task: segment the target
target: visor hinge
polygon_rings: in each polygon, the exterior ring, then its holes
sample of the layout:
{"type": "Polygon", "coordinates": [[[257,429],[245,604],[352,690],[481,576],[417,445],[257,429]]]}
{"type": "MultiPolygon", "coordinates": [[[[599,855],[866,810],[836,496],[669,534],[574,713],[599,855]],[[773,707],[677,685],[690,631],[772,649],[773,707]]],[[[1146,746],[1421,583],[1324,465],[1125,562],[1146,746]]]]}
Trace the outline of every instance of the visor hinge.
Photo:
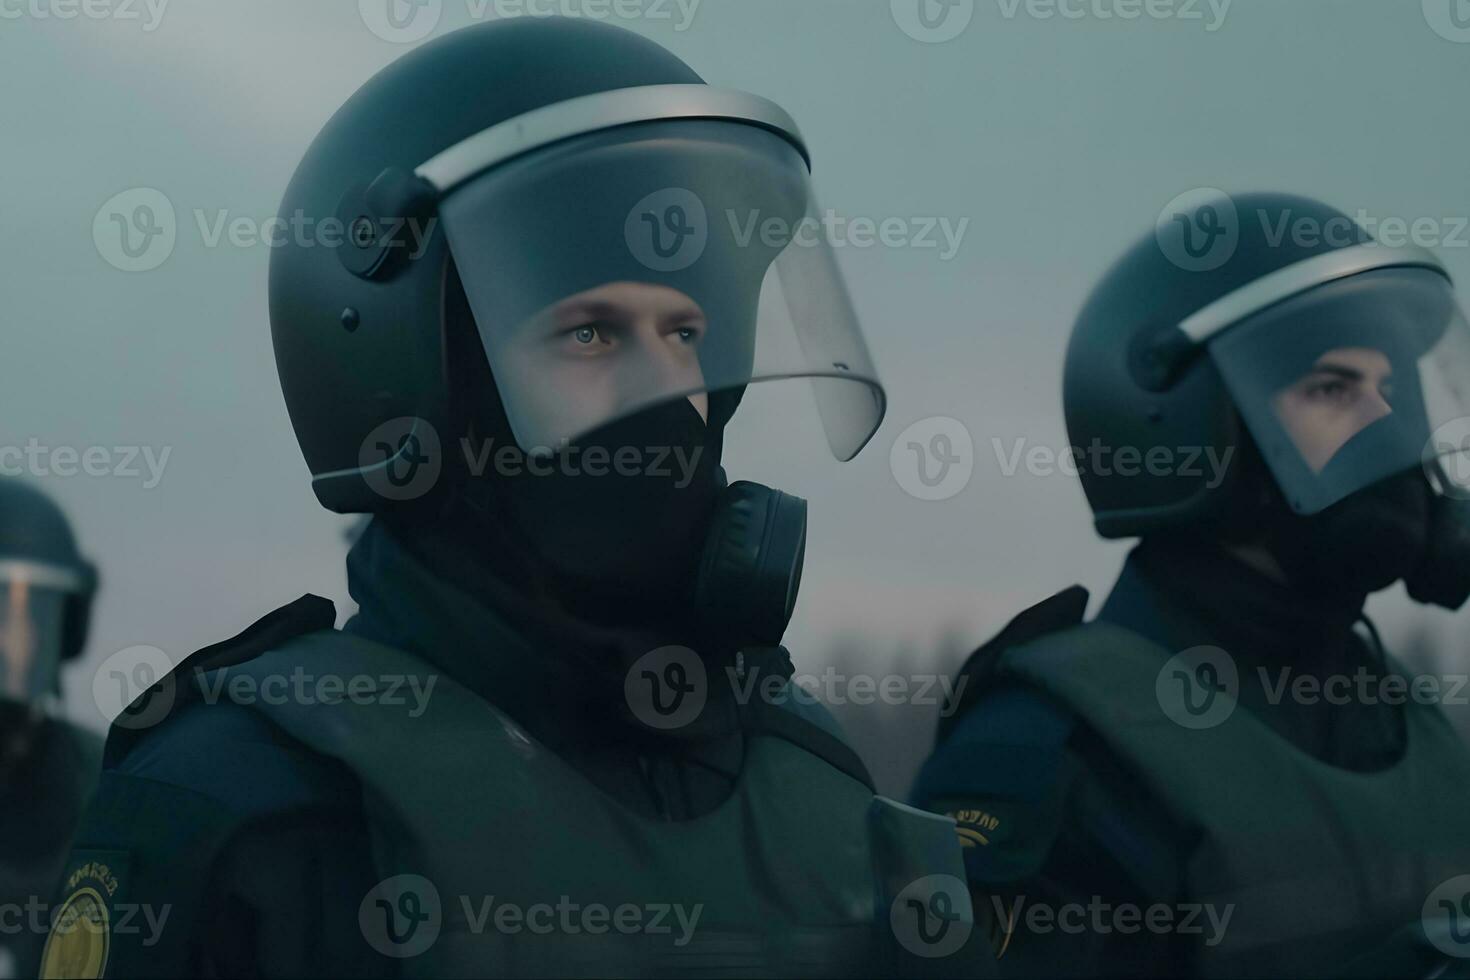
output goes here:
{"type": "Polygon", "coordinates": [[[353,274],[365,279],[385,278],[406,259],[419,257],[425,251],[435,231],[438,191],[432,184],[410,172],[389,167],[368,185],[358,184],[349,189],[338,204],[337,217],[345,235],[337,253],[344,267],[353,274]]]}
{"type": "Polygon", "coordinates": [[[1170,327],[1138,335],[1129,352],[1129,369],[1134,380],[1141,388],[1152,393],[1160,393],[1171,389],[1193,361],[1198,351],[1198,345],[1177,327],[1170,327]]]}

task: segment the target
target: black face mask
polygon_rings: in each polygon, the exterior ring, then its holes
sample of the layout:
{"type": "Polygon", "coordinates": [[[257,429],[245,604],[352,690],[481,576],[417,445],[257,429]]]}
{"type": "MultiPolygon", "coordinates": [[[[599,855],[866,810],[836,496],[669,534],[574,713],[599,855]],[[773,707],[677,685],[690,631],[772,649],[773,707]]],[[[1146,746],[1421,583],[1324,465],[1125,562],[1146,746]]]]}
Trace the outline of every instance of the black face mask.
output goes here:
{"type": "Polygon", "coordinates": [[[1431,540],[1430,517],[1432,490],[1418,470],[1404,473],[1359,491],[1317,514],[1306,517],[1293,513],[1279,496],[1266,513],[1266,545],[1296,589],[1307,595],[1331,599],[1365,597],[1410,576],[1423,560],[1431,540]]]}
{"type": "MultiPolygon", "coordinates": [[[[575,452],[539,465],[542,471],[471,479],[464,492],[486,494],[478,526],[491,529],[472,545],[497,551],[490,563],[509,581],[544,592],[575,616],[598,625],[645,628],[658,623],[678,628],[690,641],[712,647],[777,646],[792,616],[804,564],[808,506],[801,498],[744,480],[727,486],[720,464],[722,425],[707,426],[689,402],[679,402],[625,420],[578,441],[575,452]],[[642,460],[642,468],[603,465],[622,449],[625,461],[642,460]]],[[[715,419],[727,418],[731,406],[719,399],[715,419]]]]}
{"type": "Polygon", "coordinates": [[[565,604],[603,622],[630,621],[671,614],[684,604],[724,478],[720,465],[723,433],[707,425],[689,401],[681,399],[604,427],[543,462],[528,460],[526,470],[511,476],[494,474],[504,517],[543,564],[565,604]]]}
{"type": "Polygon", "coordinates": [[[44,722],[44,716],[34,705],[17,702],[6,699],[0,701],[0,775],[8,775],[32,755],[37,744],[44,722]]]}
{"type": "Polygon", "coordinates": [[[689,580],[708,519],[724,480],[721,464],[724,428],[739,398],[711,395],[709,424],[686,398],[655,407],[606,426],[545,460],[516,455],[514,470],[495,465],[498,450],[517,445],[458,276],[452,273],[446,285],[446,327],[453,412],[466,421],[467,447],[490,464],[477,472],[457,468],[449,481],[451,499],[435,504],[465,530],[454,549],[474,554],[474,565],[490,570],[513,589],[538,597],[593,623],[615,626],[667,619],[675,610],[678,584],[689,580]]]}
{"type": "MultiPolygon", "coordinates": [[[[432,503],[441,524],[447,512],[456,529],[448,548],[472,560],[447,562],[461,578],[488,572],[512,588],[598,626],[642,628],[667,623],[688,634],[715,636],[727,643],[777,645],[792,613],[802,569],[806,535],[806,503],[799,498],[747,482],[728,486],[721,465],[724,429],[743,399],[742,388],[709,393],[709,422],[685,399],[639,413],[576,441],[577,476],[562,470],[554,457],[549,474],[455,471],[447,497],[432,503]],[[618,468],[618,449],[634,449],[635,466],[618,468]]],[[[446,332],[454,373],[451,384],[455,413],[466,420],[471,443],[492,447],[516,444],[456,275],[450,282],[446,332]]],[[[408,538],[423,537],[411,513],[397,518],[408,538]]]]}

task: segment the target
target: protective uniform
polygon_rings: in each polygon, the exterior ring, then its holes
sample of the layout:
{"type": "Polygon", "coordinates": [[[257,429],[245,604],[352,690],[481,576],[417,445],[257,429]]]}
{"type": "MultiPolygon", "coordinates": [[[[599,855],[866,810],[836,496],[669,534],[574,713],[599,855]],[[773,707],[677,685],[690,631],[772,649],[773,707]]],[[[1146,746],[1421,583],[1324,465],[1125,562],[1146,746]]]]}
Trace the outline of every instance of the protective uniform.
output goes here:
{"type": "Polygon", "coordinates": [[[956,817],[971,887],[1003,975],[1426,975],[1470,952],[1470,823],[1470,755],[1440,706],[1407,695],[1414,683],[1361,613],[1366,595],[1402,579],[1416,598],[1458,608],[1469,592],[1463,445],[1445,436],[1467,412],[1470,339],[1444,269],[1428,252],[1382,248],[1341,213],[1301,197],[1258,195],[1200,204],[1128,252],[1088,300],[1071,339],[1065,381],[1067,426],[1100,535],[1143,538],[1094,621],[1083,624],[1088,594],[1077,587],[1027,611],[968,661],[965,693],[914,787],[915,802],[956,817]],[[1220,224],[1227,207],[1240,216],[1233,255],[1209,268],[1191,268],[1180,237],[1220,224]],[[1278,233],[1306,221],[1329,234],[1305,237],[1278,233]]]}
{"type": "Polygon", "coordinates": [[[8,478],[0,481],[0,789],[4,795],[0,852],[0,903],[7,909],[0,931],[0,973],[24,977],[35,973],[49,920],[49,901],[78,820],[94,784],[101,759],[101,739],[53,716],[51,710],[59,694],[59,668],[83,649],[96,574],[80,555],[65,517],[51,501],[27,484],[8,478]]]}
{"type": "Polygon", "coordinates": [[[270,314],[283,391],[321,503],[338,512],[375,514],[348,556],[349,587],[361,610],[337,631],[330,602],[306,596],[229,641],[197,653],[114,724],[101,793],[79,837],[71,886],[106,896],[90,919],[114,922],[118,902],[173,909],[154,942],[96,927],[53,938],[55,973],[452,975],[843,974],[917,969],[970,923],[952,822],[875,796],[863,766],[824,711],[791,695],[791,661],[779,642],[792,613],[805,549],[805,502],[769,488],[727,480],[720,464],[724,431],[753,381],[809,377],[834,455],[853,457],[882,420],[884,397],[829,248],[794,235],[814,211],[806,146],[789,117],[772,102],[710,88],[667,51],[622,30],[584,21],[530,19],[474,26],[412,52],[371,81],[329,122],[292,179],[281,214],[333,219],[345,235],[335,249],[289,243],[272,256],[270,314]]]}

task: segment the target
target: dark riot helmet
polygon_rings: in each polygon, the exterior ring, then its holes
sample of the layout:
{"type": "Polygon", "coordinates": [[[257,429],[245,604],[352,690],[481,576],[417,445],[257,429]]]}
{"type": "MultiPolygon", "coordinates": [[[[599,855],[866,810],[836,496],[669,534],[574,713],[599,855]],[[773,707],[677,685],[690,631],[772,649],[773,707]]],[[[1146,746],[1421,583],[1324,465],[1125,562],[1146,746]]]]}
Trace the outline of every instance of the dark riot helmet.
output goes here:
{"type": "Polygon", "coordinates": [[[29,702],[56,693],[60,663],[78,656],[85,644],[91,604],[98,580],[94,567],[79,554],[70,525],[59,508],[44,494],[16,478],[0,478],[0,701],[29,702]]]}
{"type": "Polygon", "coordinates": [[[1470,416],[1470,335],[1447,273],[1435,255],[1421,248],[1386,248],[1347,215],[1311,199],[1281,194],[1207,195],[1162,217],[1157,227],[1114,265],[1086,302],[1071,336],[1064,377],[1065,422],[1099,535],[1115,539],[1223,521],[1263,468],[1293,513],[1314,515],[1366,487],[1422,466],[1441,494],[1465,482],[1465,440],[1445,440],[1440,433],[1470,416]],[[1223,477],[1205,463],[1225,461],[1223,477]]]}
{"type": "Polygon", "coordinates": [[[793,120],[777,105],[756,96],[712,88],[669,51],[629,31],[585,20],[528,18],[470,26],[412,51],[365,84],[328,123],[307,152],[279,209],[282,226],[296,229],[272,251],[269,309],[277,364],[291,419],[322,505],[339,512],[382,512],[396,495],[381,479],[429,458],[432,444],[448,454],[463,424],[454,389],[465,333],[482,349],[494,379],[468,396],[496,400],[520,449],[534,457],[644,410],[703,394],[727,393],[725,412],[755,380],[809,377],[831,449],[840,460],[854,456],[882,421],[884,397],[830,247],[806,234],[816,214],[807,148],[793,120]],[[629,324],[608,313],[630,291],[656,302],[659,322],[629,324]]]}

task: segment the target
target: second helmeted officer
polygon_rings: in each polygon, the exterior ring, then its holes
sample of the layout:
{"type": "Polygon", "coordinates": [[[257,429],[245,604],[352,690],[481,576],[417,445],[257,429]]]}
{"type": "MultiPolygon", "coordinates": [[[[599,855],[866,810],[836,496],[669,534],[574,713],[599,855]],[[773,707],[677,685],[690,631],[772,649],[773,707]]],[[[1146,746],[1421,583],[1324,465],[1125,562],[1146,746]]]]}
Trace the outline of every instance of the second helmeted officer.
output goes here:
{"type": "Polygon", "coordinates": [[[1421,914],[1463,931],[1470,860],[1470,755],[1440,706],[1408,691],[1422,682],[1386,651],[1362,611],[1366,596],[1402,581],[1417,601],[1458,609],[1470,593],[1470,522],[1463,440],[1446,435],[1470,416],[1470,334],[1443,265],[1426,250],[1383,248],[1343,213],[1304,197],[1264,194],[1205,201],[1132,247],[1090,296],[1071,336],[1064,383],[1067,429],[1100,535],[1141,540],[1094,621],[1083,624],[1088,594],[1073,588],[1020,616],[965,665],[968,687],[914,788],[918,802],[957,817],[971,884],[1004,974],[1271,976],[1398,972],[1423,976],[1454,953],[1429,940],[1421,914]],[[1206,257],[1207,231],[1225,251],[1206,257]]]}

